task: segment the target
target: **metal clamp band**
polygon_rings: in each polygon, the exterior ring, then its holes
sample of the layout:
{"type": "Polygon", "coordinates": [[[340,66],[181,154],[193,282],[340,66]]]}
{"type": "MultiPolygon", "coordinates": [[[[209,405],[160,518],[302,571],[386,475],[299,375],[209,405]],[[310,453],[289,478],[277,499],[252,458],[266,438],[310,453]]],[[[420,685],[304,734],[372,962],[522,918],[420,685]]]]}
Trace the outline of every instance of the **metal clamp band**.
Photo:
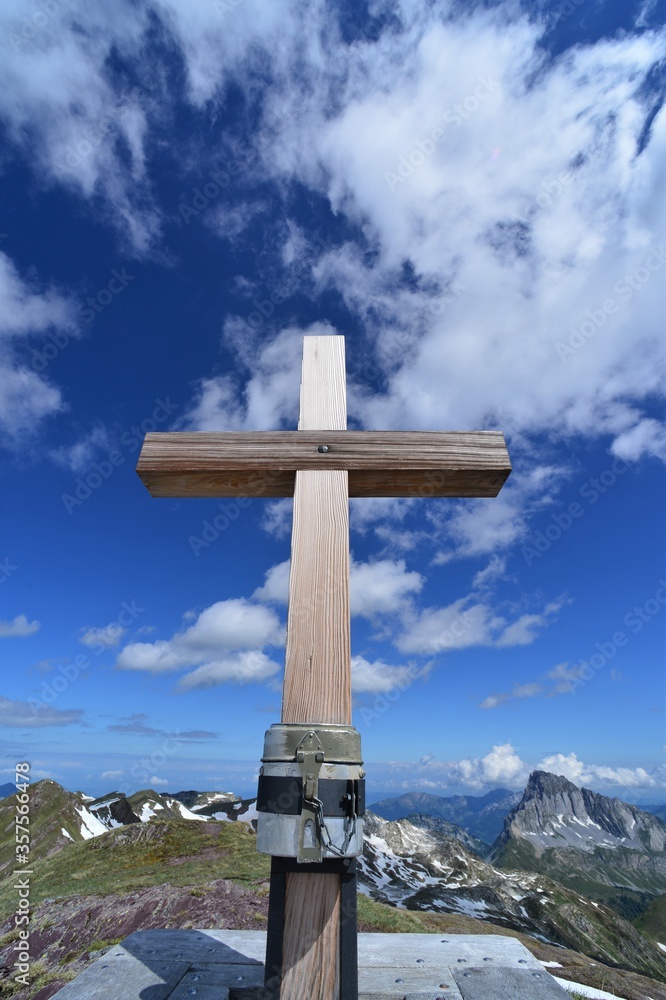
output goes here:
{"type": "Polygon", "coordinates": [[[296,759],[300,766],[302,777],[302,805],[299,832],[297,861],[301,863],[322,861],[321,817],[322,813],[322,805],[318,797],[318,785],[319,775],[325,757],[323,748],[314,731],[309,731],[302,738],[296,749],[296,759]]]}
{"type": "MultiPolygon", "coordinates": [[[[259,773],[256,808],[259,813],[278,814],[295,817],[300,815],[302,810],[303,782],[301,777],[259,773]]],[[[322,803],[323,817],[344,818],[354,812],[360,819],[365,813],[365,780],[353,778],[323,778],[320,771],[317,796],[322,803]]]]}

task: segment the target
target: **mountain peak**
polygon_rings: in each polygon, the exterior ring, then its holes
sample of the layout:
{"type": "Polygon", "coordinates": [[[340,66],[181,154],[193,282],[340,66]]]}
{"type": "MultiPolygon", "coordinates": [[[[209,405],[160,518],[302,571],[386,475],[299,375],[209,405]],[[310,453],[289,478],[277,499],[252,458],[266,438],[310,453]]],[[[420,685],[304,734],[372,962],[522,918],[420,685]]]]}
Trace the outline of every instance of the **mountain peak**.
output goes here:
{"type": "Polygon", "coordinates": [[[585,788],[580,788],[563,776],[537,770],[530,775],[522,799],[506,818],[504,829],[493,849],[492,856],[497,858],[503,855],[509,843],[529,845],[538,856],[548,849],[574,849],[578,852],[593,853],[598,849],[621,849],[654,855],[666,852],[666,826],[656,817],[616,798],[610,798],[585,788]]]}
{"type": "Polygon", "coordinates": [[[534,770],[530,775],[526,786],[523,798],[529,798],[542,797],[565,793],[571,793],[579,790],[577,786],[564,776],[541,770],[534,770]]]}

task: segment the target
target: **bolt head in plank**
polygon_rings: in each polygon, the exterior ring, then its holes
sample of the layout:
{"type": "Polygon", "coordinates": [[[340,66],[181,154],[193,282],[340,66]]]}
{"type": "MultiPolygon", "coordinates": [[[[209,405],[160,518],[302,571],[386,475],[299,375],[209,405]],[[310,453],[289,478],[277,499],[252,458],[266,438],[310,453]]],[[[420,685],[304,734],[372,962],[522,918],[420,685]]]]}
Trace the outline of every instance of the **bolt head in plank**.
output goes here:
{"type": "Polygon", "coordinates": [[[495,497],[512,469],[503,433],[494,430],[481,432],[300,430],[257,432],[163,432],[147,433],[136,470],[153,497],[293,497],[297,471],[321,471],[348,470],[349,497],[495,497]]]}

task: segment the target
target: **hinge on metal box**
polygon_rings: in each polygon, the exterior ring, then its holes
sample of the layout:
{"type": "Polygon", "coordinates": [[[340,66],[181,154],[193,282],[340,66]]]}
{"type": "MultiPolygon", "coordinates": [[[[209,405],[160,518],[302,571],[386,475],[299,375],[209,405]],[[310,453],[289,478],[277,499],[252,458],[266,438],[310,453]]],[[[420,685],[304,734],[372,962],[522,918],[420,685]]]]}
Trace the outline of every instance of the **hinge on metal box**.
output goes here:
{"type": "Polygon", "coordinates": [[[296,747],[296,759],[300,766],[302,778],[302,805],[299,830],[297,861],[301,863],[317,863],[322,861],[322,804],[318,797],[318,786],[319,776],[324,759],[324,749],[315,732],[309,730],[296,747]]]}

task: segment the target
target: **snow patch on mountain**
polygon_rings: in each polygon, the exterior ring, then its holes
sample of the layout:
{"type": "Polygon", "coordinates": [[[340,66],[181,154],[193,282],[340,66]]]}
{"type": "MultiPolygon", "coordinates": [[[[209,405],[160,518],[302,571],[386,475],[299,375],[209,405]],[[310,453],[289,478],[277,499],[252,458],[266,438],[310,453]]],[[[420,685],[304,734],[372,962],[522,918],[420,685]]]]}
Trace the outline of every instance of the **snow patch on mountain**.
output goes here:
{"type": "MultiPolygon", "coordinates": [[[[245,809],[241,812],[237,812],[236,820],[250,824],[257,821],[258,817],[258,813],[256,807],[256,800],[252,800],[250,803],[246,804],[245,809]]],[[[241,806],[242,802],[238,805],[241,806]]]]}
{"type": "Polygon", "coordinates": [[[85,839],[89,839],[99,836],[107,831],[107,827],[92,813],[84,806],[80,808],[75,807],[75,810],[81,819],[80,834],[85,839]]]}
{"type": "Polygon", "coordinates": [[[177,810],[183,818],[190,820],[194,820],[206,822],[209,818],[206,816],[198,815],[187,808],[179,801],[175,799],[167,799],[168,805],[177,810]]]}
{"type": "Polygon", "coordinates": [[[146,822],[153,818],[158,813],[156,812],[161,811],[165,808],[160,802],[145,802],[142,806],[139,816],[140,822],[146,822]]]}

